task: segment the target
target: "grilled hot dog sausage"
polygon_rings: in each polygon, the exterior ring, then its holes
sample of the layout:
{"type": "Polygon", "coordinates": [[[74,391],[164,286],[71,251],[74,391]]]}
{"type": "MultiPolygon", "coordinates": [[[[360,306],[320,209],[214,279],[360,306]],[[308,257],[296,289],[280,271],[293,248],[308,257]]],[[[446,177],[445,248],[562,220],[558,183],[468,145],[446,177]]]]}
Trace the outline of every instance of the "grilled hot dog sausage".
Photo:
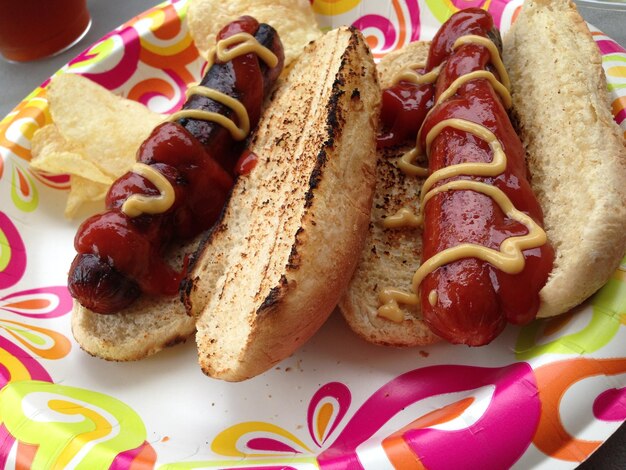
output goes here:
{"type": "MultiPolygon", "coordinates": [[[[413,279],[413,288],[418,293],[423,317],[433,331],[448,341],[476,346],[489,343],[501,332],[507,323],[524,324],[534,319],[539,306],[539,293],[552,269],[554,253],[542,228],[542,211],[528,183],[523,147],[507,115],[510,102],[508,78],[500,57],[501,42],[490,15],[481,9],[468,9],[453,15],[434,37],[426,64],[399,77],[398,87],[413,87],[423,93],[434,92],[434,107],[420,110],[423,122],[412,123],[413,128],[419,128],[416,149],[409,153],[408,162],[423,152],[429,158],[428,177],[422,186],[420,219],[423,223],[422,263],[413,279]]],[[[396,117],[394,122],[386,122],[387,133],[378,143],[395,142],[388,136],[399,133],[401,117],[396,117]]]]}
{"type": "Polygon", "coordinates": [[[245,138],[259,121],[263,102],[283,68],[284,59],[282,44],[274,29],[249,17],[243,17],[224,27],[218,35],[216,50],[210,54],[212,63],[199,86],[191,87],[188,92],[189,97],[182,110],[171,116],[169,121],[157,127],[139,149],[136,166],[112,185],[106,197],[106,212],[94,216],[83,222],[75,238],[76,256],[70,269],[68,285],[71,294],[84,306],[98,313],[114,313],[128,306],[141,295],[176,295],[184,272],[175,271],[165,260],[165,250],[171,242],[191,238],[211,227],[221,212],[237,171],[237,161],[245,147],[245,138]]]}

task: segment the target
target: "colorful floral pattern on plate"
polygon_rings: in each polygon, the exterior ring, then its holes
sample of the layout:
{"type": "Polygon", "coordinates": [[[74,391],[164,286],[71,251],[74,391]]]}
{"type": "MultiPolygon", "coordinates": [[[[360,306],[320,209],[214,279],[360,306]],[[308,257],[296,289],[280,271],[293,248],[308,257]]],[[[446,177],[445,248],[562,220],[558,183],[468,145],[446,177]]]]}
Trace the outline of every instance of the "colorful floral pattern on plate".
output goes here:
{"type": "MultiPolygon", "coordinates": [[[[572,468],[591,454],[626,418],[626,354],[624,332],[626,321],[626,260],[605,287],[586,303],[568,315],[509,330],[493,344],[476,352],[441,344],[422,352],[381,350],[356,339],[339,320],[333,320],[304,348],[274,370],[243,384],[225,384],[202,377],[195,364],[193,347],[180,347],[136,364],[111,364],[88,357],[72,342],[68,316],[72,303],[63,282],[71,258],[73,230],[61,216],[69,179],[29,171],[30,140],[36,130],[51,121],[46,102],[46,80],[0,122],[0,442],[0,468],[109,468],[113,469],[190,468],[308,469],[321,468],[461,468],[467,461],[484,468],[509,467],[572,468]]],[[[204,65],[184,25],[187,1],[172,1],[161,4],[116,29],[74,59],[57,73],[77,73],[163,113],[170,112],[181,104],[187,84],[199,79],[204,65]]],[[[453,11],[470,6],[486,7],[505,31],[518,12],[522,0],[391,0],[315,0],[311,3],[323,27],[349,23],[362,29],[377,58],[414,40],[429,38],[453,11]]],[[[626,51],[599,31],[591,29],[603,56],[615,119],[626,132],[626,51]]]]}

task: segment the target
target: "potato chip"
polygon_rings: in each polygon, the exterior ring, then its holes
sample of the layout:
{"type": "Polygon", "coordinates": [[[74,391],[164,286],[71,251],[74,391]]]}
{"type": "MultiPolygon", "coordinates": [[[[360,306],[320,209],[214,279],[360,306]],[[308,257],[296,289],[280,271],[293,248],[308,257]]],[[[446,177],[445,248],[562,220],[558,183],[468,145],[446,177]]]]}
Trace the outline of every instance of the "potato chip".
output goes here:
{"type": "Polygon", "coordinates": [[[69,174],[71,187],[64,215],[71,218],[75,215],[83,203],[104,199],[109,186],[119,177],[128,171],[135,161],[137,149],[153,129],[162,119],[161,115],[151,112],[143,105],[117,96],[80,75],[64,74],[53,78],[48,91],[48,99],[53,122],[35,132],[31,145],[32,159],[30,165],[35,170],[55,174],[69,174]]]}
{"type": "Polygon", "coordinates": [[[45,153],[49,153],[61,151],[74,151],[79,148],[77,145],[71,145],[59,132],[55,124],[49,124],[36,131],[31,142],[31,152],[34,160],[39,155],[45,153]]]}
{"type": "Polygon", "coordinates": [[[72,74],[62,74],[54,78],[49,86],[48,97],[52,118],[60,134],[68,141],[81,147],[85,157],[100,168],[102,172],[116,179],[130,169],[134,161],[137,148],[162,119],[161,115],[151,112],[142,104],[119,97],[97,84],[83,77],[72,74]]]}
{"type": "Polygon", "coordinates": [[[52,174],[65,174],[81,176],[91,181],[111,186],[114,181],[114,179],[106,175],[95,165],[83,157],[80,153],[68,152],[56,152],[44,154],[31,163],[32,168],[52,174]]]}
{"type": "Polygon", "coordinates": [[[187,22],[192,36],[197,47],[203,56],[207,57],[209,51],[215,44],[215,37],[223,26],[243,15],[253,16],[260,22],[269,24],[275,28],[279,34],[285,50],[285,65],[287,65],[300,55],[305,45],[322,35],[308,0],[230,0],[226,2],[219,0],[191,0],[187,15],[187,22]]]}
{"type": "MultiPolygon", "coordinates": [[[[70,183],[71,187],[66,204],[65,211],[65,217],[70,218],[74,218],[85,203],[94,202],[103,202],[110,185],[106,185],[94,182],[90,180],[74,175],[70,177],[70,183]]],[[[103,203],[100,210],[104,208],[103,203]]]]}
{"type": "Polygon", "coordinates": [[[111,185],[114,180],[112,177],[103,173],[100,168],[82,155],[80,147],[70,143],[61,136],[54,124],[50,124],[38,131],[35,135],[32,142],[32,151],[33,157],[30,163],[31,168],[53,174],[62,174],[77,175],[94,182],[100,183],[106,185],[111,185]]]}

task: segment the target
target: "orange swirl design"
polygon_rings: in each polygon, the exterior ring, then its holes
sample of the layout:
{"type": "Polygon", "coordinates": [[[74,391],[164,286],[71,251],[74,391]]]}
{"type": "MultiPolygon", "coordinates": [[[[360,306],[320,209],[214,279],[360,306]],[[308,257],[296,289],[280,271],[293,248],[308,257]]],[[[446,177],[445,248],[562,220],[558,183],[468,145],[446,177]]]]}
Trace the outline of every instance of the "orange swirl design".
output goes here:
{"type": "Polygon", "coordinates": [[[398,19],[398,25],[399,34],[396,49],[398,49],[404,46],[406,41],[406,26],[404,14],[401,6],[398,0],[393,0],[392,2],[394,11],[398,19]]]}
{"type": "Polygon", "coordinates": [[[560,403],[566,391],[574,384],[586,378],[602,375],[613,375],[626,373],[626,359],[599,359],[581,357],[573,359],[550,363],[538,368],[535,372],[539,394],[542,405],[539,423],[533,441],[539,450],[549,456],[557,459],[574,462],[582,462],[601,445],[603,441],[591,441],[574,438],[564,427],[560,414],[560,403]]]}
{"type": "Polygon", "coordinates": [[[139,55],[139,60],[150,66],[163,70],[176,84],[179,90],[172,89],[172,85],[161,79],[151,79],[140,82],[132,89],[129,95],[129,99],[138,99],[146,104],[147,100],[141,97],[147,94],[158,94],[166,97],[170,100],[174,99],[178,91],[179,98],[172,108],[179,107],[184,99],[183,91],[188,83],[192,82],[196,79],[186,66],[198,59],[199,53],[189,33],[183,26],[183,21],[174,7],[170,4],[152,13],[147,17],[152,21],[150,31],[154,37],[147,35],[140,36],[141,49],[139,55]]]}
{"type": "Polygon", "coordinates": [[[173,100],[176,95],[176,91],[169,82],[158,78],[151,78],[140,82],[131,89],[128,94],[129,99],[137,101],[144,101],[148,98],[154,95],[164,96],[169,100],[173,100]]]}
{"type": "MultiPolygon", "coordinates": [[[[0,148],[10,149],[10,153],[24,160],[29,161],[31,157],[30,148],[28,144],[36,130],[51,122],[51,117],[48,108],[46,99],[46,90],[43,88],[37,88],[9,114],[0,122],[0,148]]],[[[0,177],[2,174],[2,159],[0,159],[0,177]]]]}
{"type": "Polygon", "coordinates": [[[9,334],[24,346],[32,352],[45,359],[56,360],[68,355],[71,349],[71,343],[64,335],[53,330],[24,323],[5,319],[0,319],[0,328],[9,334]]]}
{"type": "Polygon", "coordinates": [[[460,416],[471,406],[475,399],[470,396],[435,410],[418,418],[406,426],[395,432],[383,440],[382,445],[388,457],[395,468],[421,470],[426,468],[421,462],[419,457],[408,444],[404,437],[405,433],[410,430],[423,429],[448,422],[460,416]]]}

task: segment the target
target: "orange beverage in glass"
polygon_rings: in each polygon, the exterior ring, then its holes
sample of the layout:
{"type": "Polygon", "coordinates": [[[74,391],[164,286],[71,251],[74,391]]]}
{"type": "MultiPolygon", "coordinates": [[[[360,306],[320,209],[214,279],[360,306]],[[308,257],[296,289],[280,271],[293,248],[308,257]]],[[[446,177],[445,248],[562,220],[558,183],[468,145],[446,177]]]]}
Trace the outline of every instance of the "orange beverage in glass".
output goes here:
{"type": "Polygon", "coordinates": [[[55,54],[68,48],[82,38],[89,28],[91,21],[85,0],[0,0],[0,53],[7,60],[20,62],[33,60],[55,54]]]}

